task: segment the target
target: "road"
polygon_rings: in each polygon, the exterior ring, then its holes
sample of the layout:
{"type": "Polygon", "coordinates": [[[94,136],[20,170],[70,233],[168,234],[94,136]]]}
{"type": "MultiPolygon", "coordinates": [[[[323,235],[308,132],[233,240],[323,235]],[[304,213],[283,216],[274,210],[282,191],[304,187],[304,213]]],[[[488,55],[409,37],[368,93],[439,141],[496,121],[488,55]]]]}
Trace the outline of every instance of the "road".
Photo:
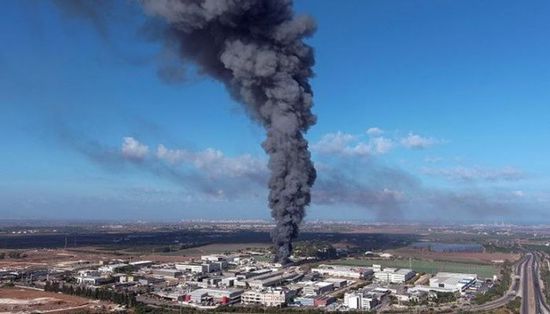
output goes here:
{"type": "Polygon", "coordinates": [[[539,266],[540,261],[544,261],[544,256],[538,252],[528,252],[526,255],[526,259],[521,268],[521,294],[522,298],[521,311],[522,314],[529,314],[533,313],[540,314],[550,314],[550,307],[546,304],[543,290],[543,285],[540,277],[539,266]]]}
{"type": "Polygon", "coordinates": [[[521,278],[523,278],[524,271],[524,266],[528,261],[527,257],[523,257],[514,267],[513,272],[511,280],[512,282],[506,294],[496,300],[490,301],[481,305],[476,305],[472,306],[467,309],[468,311],[477,312],[493,310],[498,308],[504,306],[511,301],[518,295],[519,295],[522,289],[521,278]]]}

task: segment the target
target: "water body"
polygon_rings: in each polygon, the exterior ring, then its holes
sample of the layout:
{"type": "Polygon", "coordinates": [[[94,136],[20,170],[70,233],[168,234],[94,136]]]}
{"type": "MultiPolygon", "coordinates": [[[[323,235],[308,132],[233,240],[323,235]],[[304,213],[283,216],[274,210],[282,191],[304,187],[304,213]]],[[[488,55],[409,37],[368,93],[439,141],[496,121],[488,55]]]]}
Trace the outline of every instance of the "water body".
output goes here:
{"type": "Polygon", "coordinates": [[[477,243],[452,243],[430,242],[415,242],[410,246],[417,249],[427,249],[434,252],[483,252],[483,246],[477,243]]]}

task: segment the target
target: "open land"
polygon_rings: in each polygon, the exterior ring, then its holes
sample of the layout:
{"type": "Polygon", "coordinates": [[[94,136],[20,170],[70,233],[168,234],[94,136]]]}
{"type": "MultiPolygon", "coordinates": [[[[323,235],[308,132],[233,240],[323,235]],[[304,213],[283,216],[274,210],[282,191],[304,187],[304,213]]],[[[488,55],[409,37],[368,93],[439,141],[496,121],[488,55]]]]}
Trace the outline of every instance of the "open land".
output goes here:
{"type": "Polygon", "coordinates": [[[101,313],[115,308],[115,305],[109,302],[92,300],[86,298],[56,293],[18,288],[0,288],[0,312],[23,312],[38,311],[44,313],[72,313],[76,312],[91,313],[101,313]]]}

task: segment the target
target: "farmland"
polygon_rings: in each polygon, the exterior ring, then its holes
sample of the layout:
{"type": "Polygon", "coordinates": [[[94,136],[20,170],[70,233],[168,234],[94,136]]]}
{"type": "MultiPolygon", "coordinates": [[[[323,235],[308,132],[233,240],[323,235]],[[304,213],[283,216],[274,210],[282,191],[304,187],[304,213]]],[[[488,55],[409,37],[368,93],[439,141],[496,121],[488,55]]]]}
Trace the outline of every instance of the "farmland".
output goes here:
{"type": "Polygon", "coordinates": [[[384,267],[411,268],[417,272],[422,272],[434,274],[440,272],[476,273],[480,278],[489,278],[498,273],[498,267],[493,265],[487,265],[471,263],[466,263],[442,261],[435,261],[411,259],[412,260],[394,259],[387,260],[375,259],[344,259],[331,262],[332,264],[361,266],[371,266],[374,264],[378,264],[384,267]]]}

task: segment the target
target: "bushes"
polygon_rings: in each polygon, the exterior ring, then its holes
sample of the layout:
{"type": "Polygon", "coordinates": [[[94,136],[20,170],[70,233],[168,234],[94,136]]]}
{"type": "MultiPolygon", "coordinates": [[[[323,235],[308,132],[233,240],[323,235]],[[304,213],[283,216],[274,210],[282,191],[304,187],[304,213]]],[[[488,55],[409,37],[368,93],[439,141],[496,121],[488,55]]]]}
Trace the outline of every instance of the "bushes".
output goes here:
{"type": "Polygon", "coordinates": [[[516,297],[506,305],[506,308],[512,312],[515,313],[520,313],[521,303],[521,297],[516,297]]]}
{"type": "Polygon", "coordinates": [[[25,257],[21,252],[17,251],[11,251],[9,252],[8,253],[8,257],[14,259],[18,259],[24,257],[25,257]]]}
{"type": "Polygon", "coordinates": [[[456,295],[454,293],[450,292],[437,292],[437,297],[434,301],[438,304],[455,302],[457,299],[456,295]]]}
{"type": "Polygon", "coordinates": [[[86,287],[76,286],[76,288],[72,285],[64,284],[57,282],[53,282],[47,281],[44,290],[52,292],[60,292],[66,294],[101,300],[105,300],[130,307],[134,306],[137,302],[134,293],[120,293],[109,289],[103,288],[92,288],[86,287]]]}
{"type": "Polygon", "coordinates": [[[512,268],[510,263],[506,262],[500,272],[501,274],[501,278],[500,282],[495,284],[484,294],[477,294],[474,300],[475,304],[483,304],[490,301],[498,298],[504,295],[510,287],[512,278],[511,279],[512,268]]]}

